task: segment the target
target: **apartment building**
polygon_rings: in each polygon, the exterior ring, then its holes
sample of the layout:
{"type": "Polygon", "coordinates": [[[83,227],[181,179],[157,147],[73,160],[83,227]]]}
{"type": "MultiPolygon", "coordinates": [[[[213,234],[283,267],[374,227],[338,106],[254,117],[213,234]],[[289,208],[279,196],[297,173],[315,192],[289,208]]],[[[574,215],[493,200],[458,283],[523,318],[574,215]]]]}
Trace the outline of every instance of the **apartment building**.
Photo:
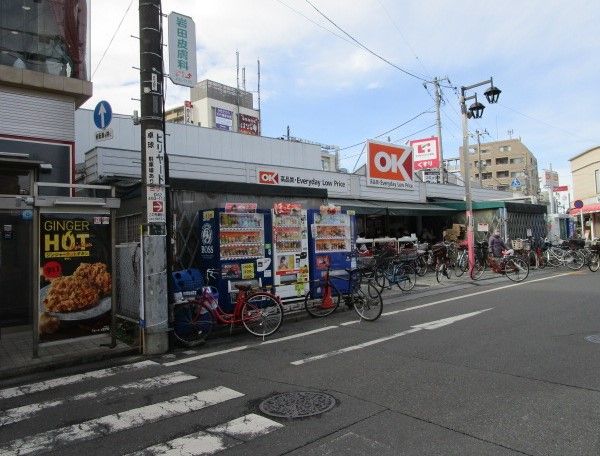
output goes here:
{"type": "Polygon", "coordinates": [[[523,144],[520,139],[508,139],[484,143],[479,146],[471,146],[469,156],[470,177],[473,182],[480,182],[483,188],[491,188],[499,190],[511,190],[520,192],[526,195],[537,195],[539,191],[538,165],[537,160],[531,151],[523,144]]]}

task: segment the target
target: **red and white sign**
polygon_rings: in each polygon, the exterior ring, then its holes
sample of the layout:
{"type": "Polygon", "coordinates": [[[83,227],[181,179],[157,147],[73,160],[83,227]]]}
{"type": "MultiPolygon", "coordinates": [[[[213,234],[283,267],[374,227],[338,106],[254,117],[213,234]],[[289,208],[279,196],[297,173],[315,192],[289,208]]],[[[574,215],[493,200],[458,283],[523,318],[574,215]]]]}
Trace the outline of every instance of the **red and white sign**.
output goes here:
{"type": "Polygon", "coordinates": [[[162,201],[153,201],[153,211],[154,213],[159,212],[163,212],[164,208],[163,210],[164,205],[162,201]]]}
{"type": "Polygon", "coordinates": [[[147,217],[149,223],[166,223],[166,213],[164,209],[165,203],[165,188],[162,186],[147,186],[147,217]]]}
{"type": "Polygon", "coordinates": [[[225,213],[255,213],[257,210],[257,203],[225,203],[225,213]]]}
{"type": "Polygon", "coordinates": [[[387,143],[382,143],[371,141],[367,141],[367,185],[375,187],[413,190],[413,152],[412,147],[394,145],[387,143]]]}
{"type": "Polygon", "coordinates": [[[299,203],[275,203],[273,207],[275,214],[279,215],[292,214],[299,214],[302,209],[302,205],[299,203]]]}
{"type": "Polygon", "coordinates": [[[413,149],[413,168],[415,171],[420,170],[439,168],[440,161],[439,160],[439,138],[434,136],[429,138],[410,141],[410,144],[413,149]]]}
{"type": "Polygon", "coordinates": [[[556,192],[564,192],[568,191],[568,186],[564,185],[565,186],[557,186],[553,188],[553,191],[556,192]]]}
{"type": "Polygon", "coordinates": [[[275,185],[279,184],[279,174],[275,171],[259,171],[258,177],[259,179],[259,183],[262,184],[275,185]]]}
{"type": "Polygon", "coordinates": [[[544,170],[544,172],[542,175],[542,187],[545,188],[554,188],[558,186],[559,186],[559,176],[557,172],[552,170],[544,170]]]}

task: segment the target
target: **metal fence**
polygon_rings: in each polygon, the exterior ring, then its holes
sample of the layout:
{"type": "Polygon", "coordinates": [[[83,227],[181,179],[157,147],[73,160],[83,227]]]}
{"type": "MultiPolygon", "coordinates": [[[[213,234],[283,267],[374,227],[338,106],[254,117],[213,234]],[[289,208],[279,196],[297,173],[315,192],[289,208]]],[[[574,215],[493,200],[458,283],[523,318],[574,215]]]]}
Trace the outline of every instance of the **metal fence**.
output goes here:
{"type": "Polygon", "coordinates": [[[116,307],[116,317],[138,323],[140,316],[140,246],[138,242],[130,242],[117,245],[115,249],[116,255],[116,266],[117,270],[116,279],[116,294],[117,298],[116,307]]]}

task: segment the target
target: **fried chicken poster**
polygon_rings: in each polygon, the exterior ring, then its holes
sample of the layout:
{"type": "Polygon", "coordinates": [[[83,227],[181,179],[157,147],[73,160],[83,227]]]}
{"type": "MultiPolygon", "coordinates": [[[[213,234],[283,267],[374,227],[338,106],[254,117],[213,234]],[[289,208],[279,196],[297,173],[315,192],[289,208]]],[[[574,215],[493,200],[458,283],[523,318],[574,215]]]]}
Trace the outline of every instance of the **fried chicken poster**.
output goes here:
{"type": "Polygon", "coordinates": [[[42,214],[40,216],[40,264],[39,333],[41,342],[93,335],[108,331],[111,319],[111,301],[112,285],[111,266],[110,217],[106,215],[74,214],[42,214]]]}

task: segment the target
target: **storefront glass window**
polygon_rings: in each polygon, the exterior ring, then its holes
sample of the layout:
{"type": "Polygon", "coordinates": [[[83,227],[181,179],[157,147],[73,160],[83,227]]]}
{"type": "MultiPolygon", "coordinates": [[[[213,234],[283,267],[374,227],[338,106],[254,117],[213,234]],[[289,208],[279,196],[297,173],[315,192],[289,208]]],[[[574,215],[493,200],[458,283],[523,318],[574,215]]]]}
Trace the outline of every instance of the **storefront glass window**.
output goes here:
{"type": "Polygon", "coordinates": [[[27,195],[31,193],[31,171],[27,170],[7,168],[9,169],[0,169],[0,195],[27,195]]]}
{"type": "Polygon", "coordinates": [[[0,64],[50,74],[89,80],[89,35],[88,31],[89,13],[88,0],[1,0],[0,5],[0,64]]]}

